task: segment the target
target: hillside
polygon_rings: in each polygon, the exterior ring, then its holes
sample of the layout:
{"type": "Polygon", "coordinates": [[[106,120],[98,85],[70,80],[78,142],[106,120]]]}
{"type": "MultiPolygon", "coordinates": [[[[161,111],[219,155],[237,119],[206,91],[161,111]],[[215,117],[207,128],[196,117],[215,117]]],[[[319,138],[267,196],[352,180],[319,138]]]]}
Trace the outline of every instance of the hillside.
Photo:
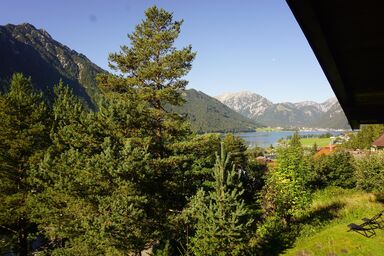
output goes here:
{"type": "Polygon", "coordinates": [[[19,25],[15,25],[9,24],[4,26],[0,26],[0,61],[0,79],[8,79],[16,72],[20,72],[27,76],[31,76],[35,86],[39,89],[49,93],[53,85],[58,83],[62,79],[64,83],[70,86],[77,95],[91,107],[98,94],[95,78],[98,73],[105,71],[93,63],[85,56],[80,54],[55,40],[43,29],[36,29],[33,25],[26,23],[19,25]]]}
{"type": "Polygon", "coordinates": [[[236,132],[245,131],[253,131],[257,128],[262,126],[234,111],[216,99],[209,96],[199,91],[193,89],[185,90],[184,96],[187,102],[183,106],[177,107],[172,107],[171,109],[180,114],[186,115],[191,122],[193,130],[200,132],[221,132],[238,131],[236,132]]]}
{"type": "Polygon", "coordinates": [[[287,102],[283,103],[274,103],[266,98],[255,93],[247,92],[240,92],[238,93],[229,93],[218,96],[216,98],[234,110],[251,119],[269,126],[276,127],[286,127],[284,128],[299,127],[326,128],[348,129],[349,127],[348,122],[336,98],[332,98],[322,103],[318,103],[309,101],[294,103],[287,102]]]}
{"type": "MultiPolygon", "coordinates": [[[[85,56],[56,41],[44,29],[37,29],[31,24],[26,23],[19,25],[15,25],[9,24],[4,26],[0,26],[0,60],[0,80],[7,80],[16,72],[20,72],[27,76],[31,76],[35,87],[45,92],[49,98],[52,91],[52,87],[62,79],[64,83],[69,85],[73,89],[74,93],[82,99],[91,109],[95,109],[94,101],[98,99],[99,91],[96,85],[96,75],[101,72],[106,72],[91,61],[85,56]]],[[[198,132],[243,131],[253,130],[261,126],[232,110],[217,100],[203,93],[192,90],[187,90],[185,95],[187,102],[184,106],[173,109],[180,114],[186,114],[191,122],[193,129],[198,132]]]]}

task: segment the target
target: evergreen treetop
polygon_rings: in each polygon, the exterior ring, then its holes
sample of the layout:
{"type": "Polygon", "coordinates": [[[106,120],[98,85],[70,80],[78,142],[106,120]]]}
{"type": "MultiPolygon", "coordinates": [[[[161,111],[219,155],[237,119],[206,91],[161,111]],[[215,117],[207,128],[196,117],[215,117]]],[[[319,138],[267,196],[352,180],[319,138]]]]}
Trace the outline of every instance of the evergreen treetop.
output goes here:
{"type": "Polygon", "coordinates": [[[128,35],[130,42],[130,46],[122,46],[119,53],[110,54],[109,59],[111,68],[124,74],[124,82],[112,83],[105,84],[108,89],[121,92],[127,91],[128,87],[132,86],[141,89],[145,99],[149,100],[153,107],[159,109],[163,108],[165,103],[169,103],[173,105],[179,105],[183,102],[178,89],[184,89],[188,82],[182,78],[190,71],[195,54],[190,45],[179,50],[174,47],[174,42],[178,38],[183,21],[173,21],[173,14],[154,6],[146,10],[145,15],[145,19],[136,27],[134,32],[128,35]]]}

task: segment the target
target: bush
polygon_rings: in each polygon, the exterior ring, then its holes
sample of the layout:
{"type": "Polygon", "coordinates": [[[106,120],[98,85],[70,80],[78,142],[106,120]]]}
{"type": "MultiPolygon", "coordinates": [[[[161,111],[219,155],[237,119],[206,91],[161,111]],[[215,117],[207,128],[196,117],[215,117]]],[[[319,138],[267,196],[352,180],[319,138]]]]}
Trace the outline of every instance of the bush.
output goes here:
{"type": "Polygon", "coordinates": [[[370,192],[384,192],[384,152],[381,152],[373,154],[367,155],[364,157],[355,160],[356,176],[356,184],[358,188],[370,192]]]}
{"type": "Polygon", "coordinates": [[[277,156],[276,167],[269,171],[266,180],[266,184],[262,191],[262,207],[265,216],[269,216],[276,215],[288,222],[293,218],[299,216],[302,211],[310,202],[310,195],[306,189],[308,176],[309,166],[304,155],[303,149],[300,143],[300,139],[297,133],[295,133],[288,145],[277,149],[277,156]]]}
{"type": "Polygon", "coordinates": [[[354,175],[355,169],[353,163],[353,159],[350,153],[343,151],[339,151],[329,155],[323,155],[313,161],[312,174],[310,179],[310,183],[314,189],[320,189],[329,186],[336,186],[344,188],[353,188],[356,182],[354,175]]]}

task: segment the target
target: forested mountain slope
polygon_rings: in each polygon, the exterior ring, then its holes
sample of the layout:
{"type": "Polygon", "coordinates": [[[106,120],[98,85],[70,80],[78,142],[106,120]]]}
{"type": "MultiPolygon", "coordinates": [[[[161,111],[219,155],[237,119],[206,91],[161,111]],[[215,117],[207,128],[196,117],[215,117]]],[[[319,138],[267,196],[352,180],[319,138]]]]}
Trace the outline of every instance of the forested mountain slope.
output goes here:
{"type": "Polygon", "coordinates": [[[178,107],[172,107],[173,110],[188,117],[191,121],[192,127],[195,131],[202,132],[208,131],[217,132],[240,131],[253,131],[257,128],[263,126],[260,124],[255,122],[231,109],[216,99],[194,89],[185,90],[184,96],[187,102],[182,106],[178,107]]]}
{"type": "Polygon", "coordinates": [[[93,101],[97,98],[98,93],[95,78],[98,73],[105,71],[93,63],[85,56],[56,41],[44,29],[36,29],[33,25],[26,23],[19,25],[15,25],[9,24],[4,26],[0,26],[0,78],[7,80],[16,72],[20,72],[27,76],[31,76],[35,87],[49,93],[54,85],[61,80],[72,88],[75,94],[79,96],[89,106],[94,107],[93,101]]]}

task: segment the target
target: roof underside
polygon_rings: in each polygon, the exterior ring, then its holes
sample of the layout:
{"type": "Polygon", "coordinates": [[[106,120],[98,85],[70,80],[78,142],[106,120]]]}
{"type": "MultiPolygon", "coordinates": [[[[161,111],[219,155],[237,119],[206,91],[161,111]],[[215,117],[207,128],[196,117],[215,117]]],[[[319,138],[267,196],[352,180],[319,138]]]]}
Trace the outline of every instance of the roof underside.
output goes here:
{"type": "Polygon", "coordinates": [[[360,124],[373,123],[384,123],[384,1],[376,0],[358,1],[336,0],[286,0],[315,54],[352,127],[357,129],[360,124]]]}

